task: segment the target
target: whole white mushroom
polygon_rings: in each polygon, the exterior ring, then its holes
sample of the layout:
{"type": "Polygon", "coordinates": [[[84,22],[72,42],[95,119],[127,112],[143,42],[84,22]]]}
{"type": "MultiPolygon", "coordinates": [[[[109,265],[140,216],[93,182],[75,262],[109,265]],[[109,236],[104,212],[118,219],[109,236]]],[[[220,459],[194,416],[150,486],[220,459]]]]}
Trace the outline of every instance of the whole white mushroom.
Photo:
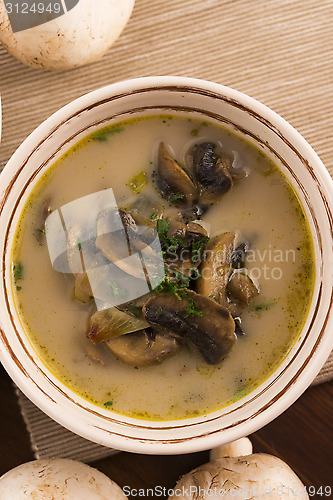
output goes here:
{"type": "Polygon", "coordinates": [[[77,6],[65,14],[44,24],[26,30],[13,33],[3,0],[0,0],[0,41],[10,54],[26,65],[47,70],[63,70],[87,64],[95,61],[104,55],[119,36],[130,17],[135,0],[80,0],[77,6]]]}
{"type": "Polygon", "coordinates": [[[79,500],[125,500],[126,497],[121,488],[102,473],[95,469],[83,463],[65,459],[43,459],[29,462],[21,465],[4,474],[0,479],[0,500],[79,500]]]}
{"type": "Polygon", "coordinates": [[[221,446],[211,451],[211,461],[195,469],[181,478],[176,485],[169,500],[193,499],[197,500],[206,499],[215,500],[220,499],[229,500],[237,498],[244,500],[273,498],[277,499],[286,498],[298,498],[304,500],[309,498],[304,485],[287,464],[275,456],[262,453],[252,454],[252,444],[248,438],[243,438],[226,445],[221,446]]]}

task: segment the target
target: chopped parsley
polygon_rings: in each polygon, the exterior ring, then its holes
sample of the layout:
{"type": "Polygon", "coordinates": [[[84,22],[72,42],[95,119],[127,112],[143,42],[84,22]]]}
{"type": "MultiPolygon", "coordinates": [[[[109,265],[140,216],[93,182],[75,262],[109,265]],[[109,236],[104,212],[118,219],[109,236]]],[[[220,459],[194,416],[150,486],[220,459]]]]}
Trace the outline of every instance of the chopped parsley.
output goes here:
{"type": "Polygon", "coordinates": [[[185,312],[184,318],[187,318],[193,316],[198,316],[202,317],[204,315],[203,311],[198,311],[195,306],[194,302],[191,298],[187,298],[189,305],[185,310],[186,314],[185,312]]]}
{"type": "Polygon", "coordinates": [[[133,302],[131,302],[127,304],[127,308],[135,317],[139,317],[140,315],[140,308],[133,304],[133,302]]]}
{"type": "Polygon", "coordinates": [[[191,263],[195,263],[202,260],[202,255],[205,245],[210,241],[211,241],[209,237],[208,236],[204,236],[204,237],[197,241],[192,243],[192,252],[191,263]]]}
{"type": "MultiPolygon", "coordinates": [[[[175,295],[178,300],[186,299],[189,305],[185,310],[184,319],[192,316],[203,316],[203,312],[196,309],[194,302],[188,295],[188,290],[184,283],[180,282],[173,281],[167,276],[165,276],[162,282],[155,290],[155,292],[160,293],[164,293],[167,295],[175,295]]],[[[162,308],[158,308],[156,312],[156,317],[163,312],[162,308]]],[[[188,280],[190,279],[183,275],[188,280]]]]}
{"type": "Polygon", "coordinates": [[[160,316],[160,315],[163,311],[164,310],[160,307],[156,310],[155,315],[156,317],[160,316]]]}
{"type": "Polygon", "coordinates": [[[91,138],[96,141],[103,142],[107,141],[108,137],[111,135],[122,132],[124,129],[124,127],[119,127],[115,128],[101,128],[103,129],[97,131],[91,135],[91,138]]]}
{"type": "Polygon", "coordinates": [[[190,278],[185,275],[177,269],[173,269],[172,272],[174,275],[177,281],[181,283],[184,287],[188,288],[190,284],[190,278]]]}
{"type": "Polygon", "coordinates": [[[13,272],[14,282],[15,284],[23,278],[23,266],[21,262],[17,262],[17,263],[13,265],[13,272]]]}
{"type": "Polygon", "coordinates": [[[108,401],[104,403],[104,407],[109,408],[111,408],[113,405],[113,401],[108,401]]]}
{"type": "Polygon", "coordinates": [[[272,303],[260,304],[255,306],[251,308],[252,311],[256,311],[267,310],[272,307],[272,306],[276,304],[273,301],[272,303]]]}
{"type": "Polygon", "coordinates": [[[157,219],[156,224],[156,229],[159,237],[161,238],[165,238],[168,236],[166,236],[169,229],[169,225],[168,223],[170,220],[170,218],[169,217],[165,218],[157,219]]]}
{"type": "Polygon", "coordinates": [[[191,243],[189,241],[184,239],[171,237],[167,235],[170,226],[169,225],[170,217],[165,218],[157,219],[156,224],[156,228],[158,235],[160,239],[161,246],[164,253],[164,258],[168,254],[173,254],[180,248],[188,247],[191,243]]]}
{"type": "Polygon", "coordinates": [[[158,216],[157,212],[154,211],[151,215],[150,218],[150,220],[156,220],[158,216]]]}
{"type": "Polygon", "coordinates": [[[77,240],[77,246],[79,251],[81,252],[83,247],[83,243],[80,239],[79,237],[77,240]]]}
{"type": "Polygon", "coordinates": [[[197,279],[201,277],[202,276],[198,269],[195,267],[189,267],[188,269],[190,273],[191,279],[197,279]]]}
{"type": "Polygon", "coordinates": [[[170,202],[174,203],[175,202],[184,198],[184,195],[180,193],[175,193],[170,196],[170,202]]]}
{"type": "Polygon", "coordinates": [[[128,298],[128,292],[126,289],[122,288],[118,281],[114,280],[112,281],[107,282],[107,284],[110,288],[110,291],[113,298],[122,299],[120,300],[126,301],[126,298],[128,298]]]}
{"type": "Polygon", "coordinates": [[[180,301],[182,298],[186,298],[187,294],[187,292],[186,288],[182,285],[176,282],[177,281],[172,281],[169,277],[165,275],[161,283],[156,287],[154,291],[157,293],[165,293],[166,295],[170,295],[174,294],[180,301]]]}

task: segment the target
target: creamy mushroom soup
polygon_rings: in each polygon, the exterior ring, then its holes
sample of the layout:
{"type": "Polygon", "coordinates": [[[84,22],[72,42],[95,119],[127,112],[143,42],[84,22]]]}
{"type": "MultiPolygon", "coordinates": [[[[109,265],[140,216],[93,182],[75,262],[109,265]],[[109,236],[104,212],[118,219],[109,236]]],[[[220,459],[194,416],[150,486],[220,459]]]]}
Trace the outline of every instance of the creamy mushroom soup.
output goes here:
{"type": "Polygon", "coordinates": [[[134,118],[97,131],[79,142],[46,172],[34,189],[22,213],[12,252],[13,289],[21,323],[38,355],[59,380],[86,399],[104,408],[133,417],[162,420],[185,418],[217,410],[241,398],[270,376],[297,340],[307,315],[314,285],[314,260],[310,229],[298,198],[276,165],[257,147],[217,124],[180,113],[134,118]]]}

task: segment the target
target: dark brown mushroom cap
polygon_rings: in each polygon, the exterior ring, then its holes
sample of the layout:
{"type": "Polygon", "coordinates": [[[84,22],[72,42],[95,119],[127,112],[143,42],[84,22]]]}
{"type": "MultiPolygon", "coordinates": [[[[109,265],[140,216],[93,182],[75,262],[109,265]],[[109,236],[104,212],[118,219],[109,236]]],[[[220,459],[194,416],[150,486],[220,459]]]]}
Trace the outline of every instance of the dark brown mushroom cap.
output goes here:
{"type": "Polygon", "coordinates": [[[165,144],[162,141],[159,146],[157,171],[158,175],[158,186],[163,196],[169,199],[174,195],[180,195],[180,198],[178,198],[177,203],[181,204],[192,205],[197,197],[197,189],[193,182],[185,171],[172,157],[165,144]]]}
{"type": "Polygon", "coordinates": [[[200,193],[200,201],[206,204],[213,203],[219,199],[224,194],[230,190],[233,184],[232,177],[229,170],[231,165],[231,161],[230,157],[226,155],[221,155],[219,158],[215,153],[216,144],[210,143],[202,143],[194,146],[190,154],[194,176],[201,186],[200,193]]]}
{"type": "Polygon", "coordinates": [[[123,362],[130,365],[139,367],[157,364],[170,357],[176,354],[181,348],[180,344],[174,336],[167,335],[155,331],[151,327],[143,330],[125,335],[106,341],[105,344],[112,353],[116,357],[123,362]]]}
{"type": "Polygon", "coordinates": [[[187,291],[186,297],[179,300],[176,295],[159,294],[150,298],[144,306],[143,311],[146,320],[155,327],[172,332],[180,337],[185,339],[195,346],[205,361],[210,364],[217,364],[229,353],[235,342],[235,324],[231,315],[227,309],[209,298],[191,291],[187,291]],[[189,309],[190,305],[196,311],[196,315],[189,315],[189,309]]]}

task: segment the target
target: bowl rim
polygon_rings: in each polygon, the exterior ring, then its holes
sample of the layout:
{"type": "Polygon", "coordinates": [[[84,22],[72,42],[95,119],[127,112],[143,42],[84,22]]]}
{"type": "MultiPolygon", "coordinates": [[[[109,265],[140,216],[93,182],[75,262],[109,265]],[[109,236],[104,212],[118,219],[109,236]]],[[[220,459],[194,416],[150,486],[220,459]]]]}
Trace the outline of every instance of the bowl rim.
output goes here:
{"type": "MultiPolygon", "coordinates": [[[[31,152],[38,145],[45,140],[47,130],[49,135],[80,111],[87,110],[107,98],[142,92],[143,88],[149,91],[156,89],[174,90],[187,89],[197,89],[195,91],[227,96],[226,100],[232,105],[241,106],[267,122],[278,134],[282,128],[284,135],[288,136],[290,144],[299,144],[298,148],[303,152],[298,154],[304,162],[316,165],[316,173],[320,180],[322,186],[325,186],[329,210],[333,203],[333,182],[328,172],[317,155],[301,135],[286,121],[268,107],[243,93],[216,83],[191,78],[175,76],[156,76],[131,79],[109,85],[80,97],[60,109],[39,125],[20,146],[9,161],[0,176],[0,186],[2,191],[0,205],[0,215],[6,202],[8,194],[8,187],[18,177],[18,171],[13,175],[15,164],[20,165],[27,156],[27,151],[31,152]],[[7,189],[3,190],[3,184],[7,189]]],[[[240,422],[232,429],[228,429],[228,441],[235,439],[244,435],[244,426],[246,426],[246,435],[253,432],[275,418],[293,403],[309,385],[324,363],[333,347],[333,339],[326,335],[315,347],[311,360],[311,370],[307,367],[303,370],[302,377],[296,376],[295,380],[290,380],[279,400],[279,404],[272,403],[265,410],[253,416],[244,423],[240,422]]],[[[171,443],[167,438],[156,443],[149,439],[135,442],[121,437],[115,437],[113,446],[124,450],[142,453],[159,453],[163,454],[184,453],[206,449],[216,446],[216,432],[222,432],[219,430],[208,435],[204,434],[192,438],[187,441],[179,440],[171,443]]],[[[9,374],[26,395],[46,413],[64,426],[73,431],[73,427],[68,425],[66,418],[60,416],[55,404],[50,408],[47,398],[42,401],[36,395],[34,387],[27,378],[22,381],[6,354],[0,348],[0,353],[4,366],[9,374]]],[[[97,441],[93,429],[87,429],[78,422],[75,432],[90,440],[97,441]]],[[[332,306],[329,321],[332,322],[332,306]]],[[[100,439],[101,444],[111,446],[100,439]]],[[[0,335],[5,335],[0,328],[0,335]]]]}

